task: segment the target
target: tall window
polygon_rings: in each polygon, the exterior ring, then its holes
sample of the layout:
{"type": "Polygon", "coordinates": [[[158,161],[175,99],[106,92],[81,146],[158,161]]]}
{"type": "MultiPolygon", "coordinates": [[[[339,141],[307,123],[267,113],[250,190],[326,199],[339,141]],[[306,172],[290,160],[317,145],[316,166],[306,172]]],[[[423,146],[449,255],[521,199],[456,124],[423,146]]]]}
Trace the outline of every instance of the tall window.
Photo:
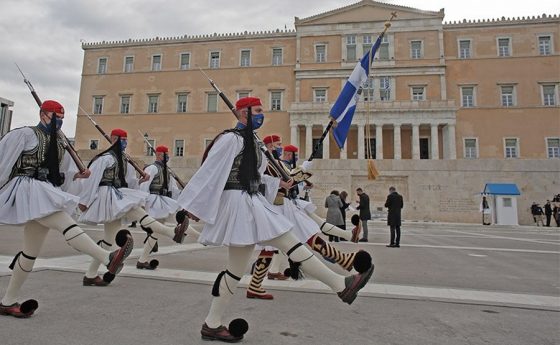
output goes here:
{"type": "Polygon", "coordinates": [[[370,78],[368,78],[364,83],[362,86],[362,96],[364,101],[374,101],[374,97],[375,87],[374,79],[370,78]]]}
{"type": "Polygon", "coordinates": [[[469,40],[459,40],[459,58],[463,59],[467,59],[471,57],[471,41],[469,40]]]}
{"type": "Polygon", "coordinates": [[[99,140],[97,139],[91,139],[90,142],[89,148],[92,150],[97,150],[99,146],[99,140]]]}
{"type": "Polygon", "coordinates": [[[281,48],[273,48],[272,51],[272,65],[282,65],[283,63],[283,49],[281,48]]]}
{"type": "Polygon", "coordinates": [[[282,92],[280,91],[271,91],[271,110],[275,111],[279,111],[282,110],[282,92]]]}
{"type": "Polygon", "coordinates": [[[388,36],[384,36],[378,49],[378,54],[379,60],[388,60],[389,58],[389,41],[387,37],[388,36]]]}
{"type": "Polygon", "coordinates": [[[217,112],[217,93],[207,93],[207,112],[217,112]]]}
{"type": "Polygon", "coordinates": [[[178,94],[177,95],[177,112],[179,113],[183,113],[187,112],[187,100],[188,94],[186,93],[180,93],[178,94]]]}
{"type": "Polygon", "coordinates": [[[315,149],[318,143],[319,144],[318,151],[317,149],[315,156],[314,154],[314,158],[321,159],[323,158],[323,143],[320,138],[313,138],[312,141],[312,150],[316,150],[315,149]]]}
{"type": "Polygon", "coordinates": [[[241,99],[242,98],[249,97],[250,95],[250,91],[237,91],[237,100],[241,99]]]}
{"type": "Polygon", "coordinates": [[[317,88],[313,90],[314,92],[314,102],[317,103],[323,103],[327,101],[327,90],[324,88],[317,88]]]}
{"type": "Polygon", "coordinates": [[[518,158],[519,155],[518,140],[517,138],[506,138],[504,139],[505,153],[505,158],[518,158]]]}
{"type": "Polygon", "coordinates": [[[370,35],[364,35],[362,38],[362,43],[363,41],[362,47],[364,56],[368,51],[370,51],[372,47],[372,36],[370,35]]]}
{"type": "Polygon", "coordinates": [[[190,53],[181,53],[180,56],[180,69],[182,70],[186,70],[190,68],[190,53]]]}
{"type": "Polygon", "coordinates": [[[464,141],[464,158],[469,159],[474,159],[478,158],[477,149],[477,139],[475,138],[465,138],[464,141]]]}
{"type": "Polygon", "coordinates": [[[412,98],[413,101],[421,101],[425,100],[425,87],[423,86],[415,86],[411,88],[412,98]]]}
{"type": "Polygon", "coordinates": [[[502,106],[507,107],[511,107],[515,105],[514,92],[514,86],[501,86],[501,102],[502,106]]]}
{"type": "Polygon", "coordinates": [[[510,38],[498,38],[498,56],[502,57],[506,57],[511,55],[510,38]]]}
{"type": "Polygon", "coordinates": [[[124,114],[128,114],[130,110],[130,106],[131,96],[129,95],[123,95],[121,96],[120,109],[120,113],[124,114]]]}
{"type": "Polygon", "coordinates": [[[379,80],[380,84],[380,100],[384,101],[388,101],[391,100],[391,84],[390,77],[386,76],[382,76],[379,80]]]}
{"type": "Polygon", "coordinates": [[[152,71],[159,71],[161,70],[161,66],[162,56],[160,55],[153,55],[152,58],[152,71]]]}
{"type": "Polygon", "coordinates": [[[543,101],[543,105],[546,106],[555,106],[556,104],[556,85],[542,85],[543,101]]]}
{"type": "Polygon", "coordinates": [[[153,149],[152,148],[156,147],[155,144],[155,140],[153,139],[147,139],[147,140],[149,144],[150,145],[146,144],[146,155],[149,156],[154,156],[155,153],[153,149]]]}
{"type": "Polygon", "coordinates": [[[357,60],[356,52],[356,36],[354,35],[348,35],[350,36],[346,36],[346,49],[347,57],[346,61],[352,62],[357,60]]]}
{"type": "Polygon", "coordinates": [[[219,68],[220,66],[220,52],[216,51],[212,52],[210,52],[210,56],[209,67],[212,68],[219,68]]]}
{"type": "Polygon", "coordinates": [[[125,57],[124,66],[124,72],[127,73],[133,72],[134,62],[134,57],[132,56],[127,56],[125,57]]]}
{"type": "Polygon", "coordinates": [[[475,103],[474,102],[474,87],[461,87],[461,103],[462,107],[474,107],[475,103]]]}
{"type": "Polygon", "coordinates": [[[175,140],[175,148],[174,153],[175,151],[175,156],[179,156],[180,157],[184,156],[184,140],[180,139],[179,140],[175,140]]]}
{"type": "Polygon", "coordinates": [[[148,95],[148,113],[157,113],[158,111],[158,105],[159,95],[148,95]]]}
{"type": "Polygon", "coordinates": [[[243,67],[249,67],[250,65],[251,55],[251,51],[249,50],[241,50],[240,62],[240,66],[243,67]]]}
{"type": "Polygon", "coordinates": [[[547,157],[550,158],[560,158],[560,138],[547,138],[547,157]]]}
{"type": "Polygon", "coordinates": [[[107,65],[108,59],[106,58],[99,58],[98,62],[98,66],[97,73],[100,74],[105,74],[107,71],[107,65]]]}
{"type": "Polygon", "coordinates": [[[315,46],[315,62],[325,62],[326,60],[326,45],[324,44],[318,44],[316,45],[315,46]]]}
{"type": "Polygon", "coordinates": [[[551,55],[552,51],[551,46],[551,36],[539,36],[538,38],[539,52],[540,55],[551,55]]]}
{"type": "Polygon", "coordinates": [[[414,59],[418,59],[422,58],[422,41],[416,40],[417,41],[412,41],[410,42],[411,46],[411,58],[414,59]]]}
{"type": "Polygon", "coordinates": [[[102,114],[103,110],[103,104],[104,96],[94,96],[93,99],[94,102],[93,107],[93,113],[96,114],[102,114]]]}

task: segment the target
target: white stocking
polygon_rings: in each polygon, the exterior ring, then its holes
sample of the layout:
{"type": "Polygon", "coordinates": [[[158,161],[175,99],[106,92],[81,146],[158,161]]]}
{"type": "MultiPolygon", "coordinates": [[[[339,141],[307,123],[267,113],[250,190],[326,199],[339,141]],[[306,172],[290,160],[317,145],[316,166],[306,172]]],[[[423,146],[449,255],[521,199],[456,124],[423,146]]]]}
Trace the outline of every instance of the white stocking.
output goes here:
{"type": "MultiPolygon", "coordinates": [[[[215,328],[222,325],[222,317],[226,309],[229,304],[238,284],[237,280],[232,278],[227,273],[223,275],[219,285],[219,297],[213,297],[210,309],[205,321],[208,327],[215,328]]],[[[246,269],[248,263],[254,251],[254,245],[239,247],[228,247],[229,258],[226,269],[234,275],[240,278],[242,277],[246,269]]]]}
{"type": "MultiPolygon", "coordinates": [[[[115,241],[115,237],[121,226],[121,221],[122,220],[118,219],[111,222],[105,223],[104,228],[104,236],[103,240],[98,247],[108,249],[110,253],[112,247],[115,241]]],[[[101,263],[106,265],[110,262],[107,255],[107,260],[102,262],[98,260],[94,259],[91,263],[85,275],[88,278],[94,278],[97,276],[99,267],[101,263]]]]}
{"type": "Polygon", "coordinates": [[[140,257],[139,256],[138,262],[144,263],[148,261],[148,258],[152,250],[157,243],[158,239],[151,234],[146,238],[145,244],[144,242],[143,252],[140,257]]]}
{"type": "MultiPolygon", "coordinates": [[[[15,260],[15,264],[13,270],[6,293],[1,301],[2,305],[8,306],[16,302],[21,287],[27,278],[28,274],[32,271],[35,261],[25,257],[24,255],[19,254],[15,260]]],[[[37,257],[43,244],[49,229],[34,221],[29,221],[24,228],[24,233],[23,254],[24,254],[30,257],[37,257]]]]}
{"type": "MultiPolygon", "coordinates": [[[[57,212],[51,215],[35,220],[48,229],[54,229],[62,233],[68,245],[80,252],[84,253],[95,259],[107,264],[109,263],[109,252],[100,247],[78,226],[76,226],[76,222],[65,212],[57,212]]],[[[114,234],[113,236],[113,242],[114,240],[114,234]]]]}
{"type": "Polygon", "coordinates": [[[270,265],[269,272],[272,273],[279,273],[281,269],[281,267],[287,267],[287,256],[281,251],[279,251],[273,255],[272,261],[270,265]]]}
{"type": "Polygon", "coordinates": [[[345,239],[350,242],[352,237],[352,232],[344,230],[336,226],[326,222],[326,221],[314,213],[310,212],[307,212],[308,216],[314,220],[321,228],[321,231],[327,235],[340,237],[345,239]]]}
{"type": "Polygon", "coordinates": [[[164,225],[152,217],[147,214],[145,210],[139,207],[135,207],[129,211],[126,216],[131,219],[139,221],[141,226],[148,227],[154,232],[165,236],[172,239],[175,235],[175,228],[164,225]]]}
{"type": "MultiPolygon", "coordinates": [[[[302,245],[290,253],[289,257],[292,261],[301,263],[302,271],[314,277],[327,285],[335,292],[339,292],[345,289],[345,277],[336,273],[331,270],[317,258],[313,254],[308,248],[302,245]]],[[[287,253],[295,246],[300,243],[292,233],[291,230],[278,237],[262,243],[262,245],[273,246],[287,253]]]]}

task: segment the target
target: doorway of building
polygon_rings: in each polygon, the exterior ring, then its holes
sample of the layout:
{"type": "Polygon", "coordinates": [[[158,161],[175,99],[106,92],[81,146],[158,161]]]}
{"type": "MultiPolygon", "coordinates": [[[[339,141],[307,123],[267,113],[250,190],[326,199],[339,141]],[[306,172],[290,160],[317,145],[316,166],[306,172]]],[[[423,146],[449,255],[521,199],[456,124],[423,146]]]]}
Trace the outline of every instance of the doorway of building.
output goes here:
{"type": "Polygon", "coordinates": [[[419,145],[420,143],[420,159],[429,159],[429,148],[430,150],[429,143],[429,138],[420,138],[419,141],[420,139],[419,145]]]}

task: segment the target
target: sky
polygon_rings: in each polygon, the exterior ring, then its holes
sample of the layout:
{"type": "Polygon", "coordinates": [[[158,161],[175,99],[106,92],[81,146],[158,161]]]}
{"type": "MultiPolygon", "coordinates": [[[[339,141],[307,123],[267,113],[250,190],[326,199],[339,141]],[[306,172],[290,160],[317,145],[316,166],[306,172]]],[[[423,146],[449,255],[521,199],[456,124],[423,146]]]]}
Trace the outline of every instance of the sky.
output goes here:
{"type": "MultiPolygon", "coordinates": [[[[172,36],[284,29],[294,29],[294,17],[304,18],[353,4],[359,0],[256,0],[214,0],[210,1],[194,0],[128,0],[124,1],[104,0],[2,0],[0,9],[0,97],[14,102],[11,129],[38,123],[38,108],[14,63],[19,65],[41,99],[56,99],[62,103],[66,111],[63,130],[69,138],[74,136],[83,58],[82,42],[92,42],[172,36]]],[[[471,0],[467,2],[455,0],[390,0],[381,2],[431,11],[445,10],[445,22],[466,19],[486,19],[495,18],[560,14],[560,2],[556,0],[540,0],[529,3],[523,1],[499,0],[471,0]]]]}

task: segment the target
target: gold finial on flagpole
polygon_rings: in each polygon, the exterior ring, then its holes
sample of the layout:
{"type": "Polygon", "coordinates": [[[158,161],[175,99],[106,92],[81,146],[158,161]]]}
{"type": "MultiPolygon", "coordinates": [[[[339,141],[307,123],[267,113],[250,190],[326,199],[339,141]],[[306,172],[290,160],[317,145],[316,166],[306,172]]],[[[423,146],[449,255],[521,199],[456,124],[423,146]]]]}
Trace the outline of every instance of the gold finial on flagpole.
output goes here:
{"type": "Polygon", "coordinates": [[[393,19],[397,17],[397,12],[395,11],[393,12],[391,12],[391,16],[389,20],[384,24],[385,26],[384,32],[386,32],[391,25],[391,23],[390,23],[393,19]]]}

